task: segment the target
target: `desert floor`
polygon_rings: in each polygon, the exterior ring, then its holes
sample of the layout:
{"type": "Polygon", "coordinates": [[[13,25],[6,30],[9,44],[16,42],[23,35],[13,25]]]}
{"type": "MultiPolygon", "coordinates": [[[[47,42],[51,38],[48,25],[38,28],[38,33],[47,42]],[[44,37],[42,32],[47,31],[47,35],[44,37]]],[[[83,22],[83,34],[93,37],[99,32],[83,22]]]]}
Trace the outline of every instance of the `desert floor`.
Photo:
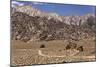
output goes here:
{"type": "Polygon", "coordinates": [[[23,65],[28,65],[45,64],[60,63],[76,62],[90,61],[94,61],[96,60],[95,56],[96,52],[95,44],[96,44],[95,40],[91,38],[92,39],[87,39],[81,40],[76,42],[79,47],[80,45],[83,46],[84,50],[82,52],[76,51],[78,50],[72,49],[66,50],[65,48],[68,43],[68,41],[66,40],[60,40],[44,41],[38,41],[27,43],[21,41],[13,40],[11,42],[11,65],[13,66],[20,65],[18,66],[23,65]],[[45,45],[45,47],[41,48],[40,47],[41,45],[45,45]]]}

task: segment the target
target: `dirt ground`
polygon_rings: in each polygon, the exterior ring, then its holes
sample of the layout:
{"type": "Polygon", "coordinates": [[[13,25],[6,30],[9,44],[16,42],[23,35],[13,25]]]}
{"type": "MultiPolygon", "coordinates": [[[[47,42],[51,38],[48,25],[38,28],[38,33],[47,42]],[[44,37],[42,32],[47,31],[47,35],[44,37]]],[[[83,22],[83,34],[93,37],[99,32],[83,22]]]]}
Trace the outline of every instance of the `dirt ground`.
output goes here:
{"type": "Polygon", "coordinates": [[[65,48],[68,43],[68,41],[66,40],[60,40],[44,41],[38,41],[27,43],[21,41],[15,40],[17,41],[13,40],[11,42],[11,65],[13,66],[20,65],[18,66],[23,65],[28,65],[45,64],[60,63],[76,62],[92,61],[95,61],[96,59],[95,55],[96,53],[96,47],[95,49],[96,44],[95,46],[96,43],[94,39],[90,38],[91,39],[86,39],[75,42],[78,46],[83,46],[83,51],[81,52],[77,50],[73,49],[66,50],[65,48]],[[41,47],[41,45],[44,45],[44,47],[41,47]]]}

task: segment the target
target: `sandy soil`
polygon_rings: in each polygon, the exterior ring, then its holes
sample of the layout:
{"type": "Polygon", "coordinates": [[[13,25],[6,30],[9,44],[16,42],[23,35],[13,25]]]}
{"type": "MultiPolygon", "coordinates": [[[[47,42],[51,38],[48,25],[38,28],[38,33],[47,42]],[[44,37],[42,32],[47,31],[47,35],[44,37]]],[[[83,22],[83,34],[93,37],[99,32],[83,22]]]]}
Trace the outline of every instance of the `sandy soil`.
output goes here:
{"type": "Polygon", "coordinates": [[[83,46],[84,50],[81,52],[77,50],[73,49],[66,50],[65,48],[68,43],[68,41],[66,40],[61,40],[45,41],[38,41],[27,43],[20,41],[16,41],[12,40],[11,43],[11,65],[15,66],[17,65],[21,66],[19,65],[28,65],[45,64],[60,63],[76,62],[89,61],[93,61],[97,60],[95,58],[96,49],[95,51],[96,47],[95,49],[95,41],[92,39],[83,39],[85,40],[81,40],[76,42],[79,47],[80,45],[83,46]],[[44,48],[40,48],[41,45],[45,45],[45,47],[44,48]]]}

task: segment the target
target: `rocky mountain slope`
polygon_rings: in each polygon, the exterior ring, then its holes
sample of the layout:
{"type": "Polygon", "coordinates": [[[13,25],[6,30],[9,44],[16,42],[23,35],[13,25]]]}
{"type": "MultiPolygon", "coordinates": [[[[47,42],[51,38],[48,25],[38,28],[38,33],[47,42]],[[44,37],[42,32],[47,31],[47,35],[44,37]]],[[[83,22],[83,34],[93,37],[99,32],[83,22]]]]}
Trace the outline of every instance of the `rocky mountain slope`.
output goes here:
{"type": "Polygon", "coordinates": [[[96,18],[94,14],[89,14],[82,16],[61,16],[55,13],[47,13],[39,10],[30,6],[18,6],[20,7],[12,8],[11,17],[11,28],[12,40],[21,40],[25,42],[29,41],[44,40],[48,40],[46,41],[50,40],[61,39],[73,40],[78,41],[80,39],[87,38],[95,36],[95,28],[96,24],[95,20],[96,18]]]}

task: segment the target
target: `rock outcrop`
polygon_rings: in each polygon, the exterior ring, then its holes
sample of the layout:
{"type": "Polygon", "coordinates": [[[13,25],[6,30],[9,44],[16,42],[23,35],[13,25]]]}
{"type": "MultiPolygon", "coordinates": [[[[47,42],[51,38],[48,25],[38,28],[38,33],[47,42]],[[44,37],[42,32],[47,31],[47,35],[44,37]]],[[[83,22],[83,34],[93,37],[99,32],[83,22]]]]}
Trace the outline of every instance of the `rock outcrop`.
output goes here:
{"type": "Polygon", "coordinates": [[[95,19],[95,15],[91,14],[86,15],[82,16],[61,16],[55,13],[47,13],[39,10],[30,6],[18,6],[20,7],[12,8],[11,19],[11,29],[12,39],[17,40],[21,40],[25,42],[30,41],[43,40],[50,41],[48,40],[62,39],[66,39],[70,40],[69,39],[73,40],[78,41],[79,39],[86,38],[93,36],[95,36],[95,26],[96,24],[95,19]]]}

